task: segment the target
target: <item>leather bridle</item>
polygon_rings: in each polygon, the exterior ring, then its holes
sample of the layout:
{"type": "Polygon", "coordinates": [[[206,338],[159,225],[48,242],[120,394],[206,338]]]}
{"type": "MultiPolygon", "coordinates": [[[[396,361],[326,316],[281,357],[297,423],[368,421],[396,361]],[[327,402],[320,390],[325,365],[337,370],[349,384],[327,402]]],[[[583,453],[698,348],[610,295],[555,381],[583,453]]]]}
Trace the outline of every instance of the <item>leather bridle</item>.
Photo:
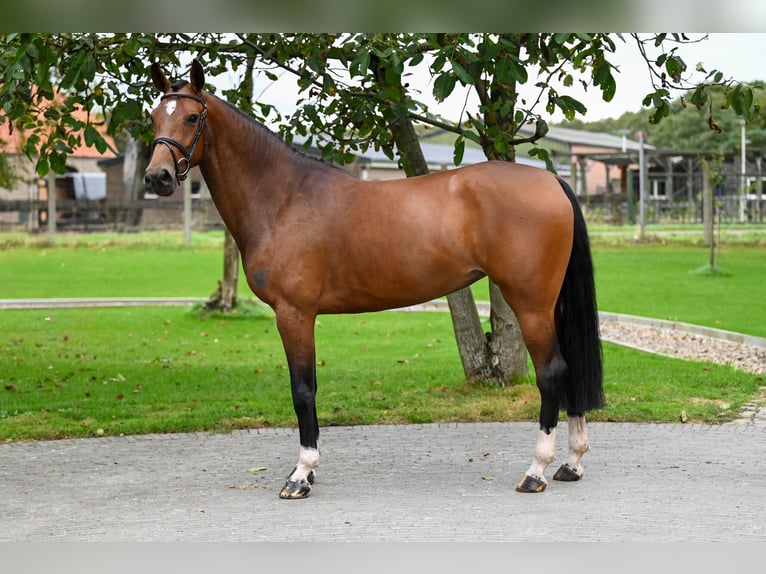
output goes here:
{"type": "Polygon", "coordinates": [[[175,139],[163,136],[155,138],[152,144],[152,155],[157,144],[164,144],[170,152],[175,165],[175,172],[176,178],[179,183],[185,180],[191,168],[191,160],[202,133],[206,125],[207,107],[204,99],[193,95],[180,93],[169,93],[162,96],[161,100],[168,98],[186,98],[196,101],[202,105],[202,110],[199,117],[197,128],[193,141],[188,149],[181,143],[175,139]],[[182,157],[178,158],[175,152],[174,147],[181,152],[182,157]]]}

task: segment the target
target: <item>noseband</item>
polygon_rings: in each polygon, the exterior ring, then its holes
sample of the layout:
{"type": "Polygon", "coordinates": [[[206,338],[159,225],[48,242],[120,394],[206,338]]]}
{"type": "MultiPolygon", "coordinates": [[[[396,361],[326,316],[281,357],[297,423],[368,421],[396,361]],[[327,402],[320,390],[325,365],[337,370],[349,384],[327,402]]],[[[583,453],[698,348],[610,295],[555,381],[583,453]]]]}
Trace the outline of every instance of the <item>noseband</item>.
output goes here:
{"type": "Polygon", "coordinates": [[[176,178],[179,183],[185,180],[191,168],[191,160],[204,128],[206,124],[207,108],[204,99],[189,94],[175,93],[169,93],[162,96],[161,100],[168,98],[185,98],[194,100],[202,105],[202,110],[199,118],[196,132],[193,141],[188,149],[180,142],[172,138],[162,136],[154,139],[152,146],[152,155],[157,144],[164,144],[170,152],[175,165],[176,178]],[[173,148],[177,148],[181,153],[183,157],[178,158],[173,148]]]}

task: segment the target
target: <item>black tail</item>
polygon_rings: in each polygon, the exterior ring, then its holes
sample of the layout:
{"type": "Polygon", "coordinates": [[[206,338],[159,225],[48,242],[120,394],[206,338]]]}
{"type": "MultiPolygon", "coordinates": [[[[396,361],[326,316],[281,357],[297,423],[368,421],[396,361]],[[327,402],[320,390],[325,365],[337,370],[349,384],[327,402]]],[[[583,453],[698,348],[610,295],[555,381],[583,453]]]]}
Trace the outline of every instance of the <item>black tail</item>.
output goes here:
{"type": "Polygon", "coordinates": [[[566,390],[562,397],[562,407],[566,408],[568,413],[581,415],[590,410],[600,408],[604,402],[603,385],[602,354],[592,258],[586,224],[576,196],[569,185],[564,180],[558,180],[572,204],[574,215],[574,234],[572,251],[559,297],[557,325],[560,350],[568,367],[566,390]]]}

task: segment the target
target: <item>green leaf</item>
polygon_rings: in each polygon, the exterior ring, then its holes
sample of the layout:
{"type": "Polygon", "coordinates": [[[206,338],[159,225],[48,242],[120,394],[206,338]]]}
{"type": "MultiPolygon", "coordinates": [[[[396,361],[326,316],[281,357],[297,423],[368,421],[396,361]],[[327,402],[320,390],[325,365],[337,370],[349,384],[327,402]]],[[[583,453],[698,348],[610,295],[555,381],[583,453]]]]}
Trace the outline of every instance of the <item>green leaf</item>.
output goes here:
{"type": "Polygon", "coordinates": [[[517,82],[522,84],[528,82],[528,74],[525,66],[519,61],[516,58],[512,57],[508,59],[510,59],[511,69],[511,73],[513,77],[517,82]]]}
{"type": "Polygon", "coordinates": [[[370,61],[370,54],[368,50],[364,49],[360,50],[356,57],[351,63],[349,69],[352,75],[353,76],[366,74],[369,67],[370,61]]]}
{"type": "Polygon", "coordinates": [[[458,79],[465,85],[472,85],[475,83],[474,79],[461,64],[453,60],[452,63],[452,67],[458,79]]]}
{"type": "Polygon", "coordinates": [[[50,169],[49,164],[47,160],[44,156],[40,156],[36,164],[36,171],[39,176],[43,177],[47,175],[50,169]]]}
{"type": "Polygon", "coordinates": [[[456,84],[456,77],[447,72],[438,76],[434,82],[433,95],[438,101],[444,101],[452,92],[456,84]]]}
{"type": "Polygon", "coordinates": [[[494,76],[496,82],[500,84],[505,84],[514,79],[510,75],[510,63],[509,58],[500,58],[495,61],[495,65],[494,76]]]}
{"type": "Polygon", "coordinates": [[[464,131],[463,134],[464,137],[480,145],[482,145],[482,141],[480,137],[476,132],[472,131],[464,131]]]}
{"type": "Polygon", "coordinates": [[[676,56],[672,56],[667,59],[665,66],[668,75],[676,82],[681,82],[681,75],[686,69],[686,64],[680,57],[676,56]]]}
{"type": "Polygon", "coordinates": [[[98,131],[94,126],[88,125],[85,129],[84,134],[85,142],[87,146],[92,147],[101,137],[98,131]]]}
{"type": "Polygon", "coordinates": [[[265,467],[252,467],[248,469],[248,472],[255,474],[261,472],[265,471],[268,469],[265,467]]]}
{"type": "Polygon", "coordinates": [[[564,95],[556,98],[557,103],[562,110],[566,112],[568,110],[584,115],[587,113],[587,108],[583,103],[576,99],[568,95],[564,95]]]}
{"type": "Polygon", "coordinates": [[[461,164],[463,159],[465,148],[465,139],[461,136],[456,139],[455,143],[453,155],[454,165],[457,166],[461,164]]]}

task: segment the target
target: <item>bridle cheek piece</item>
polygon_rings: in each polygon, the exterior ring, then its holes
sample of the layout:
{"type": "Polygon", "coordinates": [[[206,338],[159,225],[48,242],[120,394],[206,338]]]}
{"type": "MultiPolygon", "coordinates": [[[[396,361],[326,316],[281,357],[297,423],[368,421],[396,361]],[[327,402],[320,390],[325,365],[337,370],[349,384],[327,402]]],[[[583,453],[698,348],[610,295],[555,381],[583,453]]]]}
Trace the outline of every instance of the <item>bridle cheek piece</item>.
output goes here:
{"type": "Polygon", "coordinates": [[[172,138],[162,136],[154,139],[152,145],[152,155],[157,144],[164,144],[169,150],[175,165],[175,172],[176,180],[180,183],[186,179],[191,168],[191,160],[202,133],[206,125],[207,108],[204,99],[189,94],[173,93],[162,95],[161,100],[168,98],[185,98],[194,100],[202,105],[202,110],[199,118],[196,132],[193,141],[188,149],[180,142],[172,138]],[[174,149],[175,148],[181,152],[182,157],[178,158],[174,149]]]}

